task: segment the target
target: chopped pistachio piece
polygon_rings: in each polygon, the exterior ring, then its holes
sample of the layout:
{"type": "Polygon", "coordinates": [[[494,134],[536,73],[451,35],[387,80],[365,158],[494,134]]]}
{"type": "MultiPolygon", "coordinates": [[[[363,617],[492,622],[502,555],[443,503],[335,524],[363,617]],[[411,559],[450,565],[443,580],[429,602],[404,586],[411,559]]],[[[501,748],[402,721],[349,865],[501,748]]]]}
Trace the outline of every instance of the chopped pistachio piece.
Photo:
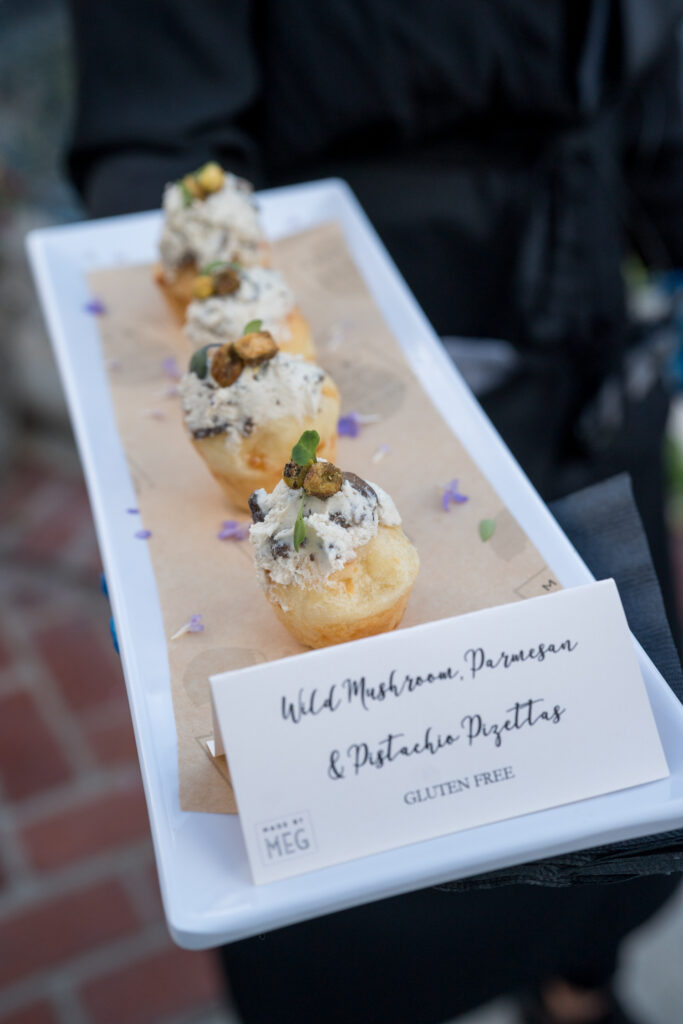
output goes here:
{"type": "Polygon", "coordinates": [[[202,199],[204,195],[204,193],[195,176],[191,174],[187,174],[181,181],[181,187],[184,193],[187,192],[194,198],[202,199]]]}
{"type": "Polygon", "coordinates": [[[272,358],[277,354],[278,347],[272,335],[266,331],[257,331],[245,335],[234,342],[235,353],[246,363],[255,364],[261,363],[272,358]]]}
{"type": "Polygon", "coordinates": [[[214,283],[213,278],[209,275],[204,274],[196,277],[192,283],[192,291],[195,298],[201,300],[208,298],[214,293],[214,283]]]}
{"type": "Polygon", "coordinates": [[[237,380],[243,370],[243,362],[235,352],[233,343],[229,342],[221,346],[214,355],[211,362],[211,377],[222,387],[229,387],[237,380]]]}
{"type": "Polygon", "coordinates": [[[315,461],[307,471],[303,483],[304,491],[313,496],[323,499],[327,498],[341,490],[343,482],[342,472],[331,462],[315,461]]]}
{"type": "Polygon", "coordinates": [[[285,466],[283,470],[282,477],[286,485],[294,490],[302,487],[307,472],[312,462],[308,462],[305,466],[300,466],[297,462],[290,461],[285,466]]]}
{"type": "Polygon", "coordinates": [[[217,162],[211,161],[204,165],[196,174],[196,178],[201,188],[207,193],[212,193],[218,191],[223,186],[225,174],[223,170],[217,162]]]}
{"type": "Polygon", "coordinates": [[[238,290],[240,286],[240,276],[235,270],[226,266],[224,268],[216,272],[213,277],[213,281],[214,293],[220,296],[232,294],[238,290]]]}

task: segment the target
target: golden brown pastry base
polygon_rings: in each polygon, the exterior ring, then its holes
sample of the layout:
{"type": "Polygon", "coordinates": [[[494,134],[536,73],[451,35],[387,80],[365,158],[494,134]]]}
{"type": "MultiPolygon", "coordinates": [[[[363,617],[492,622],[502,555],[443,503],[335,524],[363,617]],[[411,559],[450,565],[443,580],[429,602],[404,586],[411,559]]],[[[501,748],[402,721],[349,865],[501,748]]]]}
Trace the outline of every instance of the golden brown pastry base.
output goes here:
{"type": "Polygon", "coordinates": [[[291,336],[285,341],[278,343],[279,350],[289,354],[298,354],[310,361],[315,361],[315,350],[310,326],[299,309],[295,307],[285,320],[291,336]]]}
{"type": "Polygon", "coordinates": [[[400,527],[379,526],[377,535],[359,551],[356,558],[330,577],[327,583],[317,588],[269,583],[266,594],[278,618],[300,643],[315,648],[347,642],[394,629],[403,616],[413,584],[419,571],[419,558],[417,552],[400,527]]]}
{"type": "MultiPolygon", "coordinates": [[[[153,272],[154,279],[161,289],[174,315],[180,324],[184,325],[187,306],[194,298],[192,287],[195,277],[200,273],[194,260],[179,268],[173,281],[169,282],[165,279],[160,264],[155,264],[153,272]]],[[[258,265],[265,267],[270,267],[271,250],[269,242],[259,242],[259,254],[258,265]]]]}
{"type": "Polygon", "coordinates": [[[262,487],[271,492],[281,477],[283,466],[290,460],[292,448],[305,430],[317,430],[321,438],[318,455],[332,462],[336,456],[337,427],[340,408],[339,393],[333,381],[327,375],[323,381],[321,409],[317,416],[298,419],[292,416],[284,417],[258,425],[249,437],[242,438],[237,444],[226,444],[226,434],[220,434],[205,438],[191,440],[195,448],[206,462],[211,472],[232,504],[241,508],[248,508],[248,499],[253,491],[262,487]]]}
{"type": "Polygon", "coordinates": [[[171,282],[166,281],[160,266],[156,265],[154,269],[154,279],[160,288],[174,316],[182,326],[185,321],[185,315],[187,307],[194,297],[192,289],[193,282],[198,273],[196,265],[193,261],[182,267],[177,271],[175,279],[171,282]]]}
{"type": "MultiPolygon", "coordinates": [[[[188,265],[179,270],[175,280],[171,283],[165,281],[160,266],[155,268],[154,277],[175,317],[182,326],[185,322],[187,305],[194,299],[192,285],[197,273],[195,264],[188,265]]],[[[284,353],[301,355],[309,361],[315,361],[315,350],[310,326],[297,306],[285,317],[290,337],[277,345],[284,353]]],[[[236,340],[227,337],[223,340],[236,340]]]]}

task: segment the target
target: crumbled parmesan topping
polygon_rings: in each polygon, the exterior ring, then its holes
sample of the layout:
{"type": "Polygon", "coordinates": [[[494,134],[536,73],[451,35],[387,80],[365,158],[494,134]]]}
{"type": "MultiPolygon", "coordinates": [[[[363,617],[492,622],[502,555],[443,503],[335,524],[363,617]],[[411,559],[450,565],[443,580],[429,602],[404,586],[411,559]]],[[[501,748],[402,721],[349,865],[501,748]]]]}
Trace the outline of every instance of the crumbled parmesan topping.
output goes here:
{"type": "Polygon", "coordinates": [[[323,500],[306,494],[300,489],[292,489],[281,480],[270,494],[263,489],[256,490],[250,500],[253,522],[250,531],[250,541],[254,548],[256,569],[262,585],[295,583],[305,586],[322,586],[328,577],[354,558],[358,550],[374,538],[380,525],[399,526],[401,519],[391,498],[377,484],[371,484],[352,474],[344,474],[342,490],[323,500]],[[306,535],[297,552],[294,548],[293,532],[302,497],[306,535]]]}
{"type": "Polygon", "coordinates": [[[164,277],[169,281],[173,280],[178,269],[187,262],[194,261],[199,269],[217,260],[236,261],[248,267],[259,261],[259,243],[263,240],[256,207],[252,197],[252,188],[249,183],[231,174],[226,174],[222,188],[203,199],[195,199],[188,205],[185,201],[182,189],[178,183],[167,184],[163,198],[164,224],[160,241],[160,255],[164,277]]]}
{"type": "Polygon", "coordinates": [[[318,367],[298,356],[278,352],[274,357],[258,365],[245,365],[236,381],[228,387],[220,387],[209,373],[204,380],[191,372],[184,375],[179,386],[187,429],[198,439],[220,433],[226,433],[226,443],[237,443],[241,437],[249,436],[258,424],[291,415],[299,419],[316,416],[321,409],[324,372],[318,367]]]}
{"type": "Polygon", "coordinates": [[[245,325],[254,320],[262,320],[262,330],[270,332],[278,343],[286,342],[291,335],[285,319],[295,306],[295,300],[292,292],[278,271],[260,267],[253,267],[240,272],[240,287],[233,294],[192,301],[187,310],[186,334],[194,349],[216,341],[236,340],[242,333],[245,325]]]}

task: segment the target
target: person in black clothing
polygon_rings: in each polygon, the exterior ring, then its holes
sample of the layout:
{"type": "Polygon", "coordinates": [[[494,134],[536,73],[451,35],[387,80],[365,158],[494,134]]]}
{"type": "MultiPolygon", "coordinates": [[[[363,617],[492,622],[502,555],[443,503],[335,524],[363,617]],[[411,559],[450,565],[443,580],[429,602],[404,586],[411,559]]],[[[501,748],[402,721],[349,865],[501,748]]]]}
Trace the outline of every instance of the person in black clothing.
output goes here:
{"type": "MultiPolygon", "coordinates": [[[[158,207],[163,184],[213,158],[262,187],[333,175],[349,181],[439,334],[472,338],[485,361],[489,339],[500,339],[501,367],[480,399],[542,496],[549,499],[623,469],[629,470],[669,609],[673,609],[662,508],[661,442],[668,403],[656,352],[635,343],[627,318],[621,262],[629,245],[654,267],[683,265],[683,158],[677,32],[683,9],[682,0],[489,0],[485,3],[393,0],[163,0],[115,0],[97,5],[71,0],[78,71],[77,109],[68,167],[93,216],[158,207]],[[647,368],[648,387],[632,387],[633,360],[647,368]]],[[[284,1019],[436,1021],[518,984],[559,973],[574,983],[572,990],[546,989],[548,1019],[575,1008],[578,1020],[619,1019],[605,1000],[620,938],[659,904],[672,885],[665,879],[609,890],[459,894],[424,893],[324,919],[226,949],[224,955],[245,1021],[284,1019]],[[336,976],[347,997],[336,1010],[324,1001],[336,976]],[[431,941],[424,939],[424,914],[432,920],[431,941]],[[407,969],[412,957],[423,983],[407,969]]]]}

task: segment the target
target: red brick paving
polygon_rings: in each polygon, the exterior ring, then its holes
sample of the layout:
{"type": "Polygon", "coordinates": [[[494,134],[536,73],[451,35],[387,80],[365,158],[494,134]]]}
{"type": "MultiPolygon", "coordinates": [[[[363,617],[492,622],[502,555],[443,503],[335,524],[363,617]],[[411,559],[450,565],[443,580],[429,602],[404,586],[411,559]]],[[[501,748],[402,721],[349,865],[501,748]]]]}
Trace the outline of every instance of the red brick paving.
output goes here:
{"type": "Polygon", "coordinates": [[[99,793],[60,813],[43,817],[37,822],[21,830],[20,839],[32,867],[40,871],[53,869],[150,837],[146,803],[139,782],[112,793],[99,793]]]}
{"type": "Polygon", "coordinates": [[[94,722],[84,722],[84,728],[94,754],[100,764],[109,766],[124,765],[137,762],[137,750],[128,706],[117,706],[108,710],[105,720],[94,722]]]}
{"type": "Polygon", "coordinates": [[[176,949],[165,931],[141,783],[132,774],[137,758],[120,663],[112,648],[108,630],[109,607],[98,586],[96,545],[83,483],[74,471],[24,461],[22,467],[5,476],[0,487],[0,716],[0,1024],[65,1024],[64,1007],[52,1002],[53,991],[77,1008],[82,1024],[151,1022],[180,1024],[222,1004],[222,988],[212,953],[186,953],[176,949]],[[69,752],[61,746],[79,736],[69,752]]]}
{"type": "Polygon", "coordinates": [[[40,559],[59,551],[90,521],[89,509],[84,502],[85,496],[79,488],[74,490],[55,512],[48,514],[23,533],[17,548],[17,554],[27,560],[40,559]]]}
{"type": "Polygon", "coordinates": [[[39,712],[32,694],[25,692],[16,692],[0,698],[0,778],[6,796],[11,800],[15,801],[62,783],[72,775],[64,753],[39,712]]]}
{"type": "Polygon", "coordinates": [[[159,881],[155,865],[151,862],[144,875],[146,881],[147,891],[147,895],[151,897],[150,905],[155,908],[158,914],[163,913],[162,899],[159,881]]]}
{"type": "Polygon", "coordinates": [[[15,607],[21,608],[27,610],[36,608],[44,602],[45,597],[43,587],[30,582],[22,581],[15,584],[12,589],[12,601],[15,607]]]}
{"type": "Polygon", "coordinates": [[[122,696],[124,684],[120,662],[112,647],[107,620],[102,613],[101,620],[82,617],[56,623],[49,627],[39,629],[35,635],[35,643],[44,661],[58,682],[64,697],[72,710],[82,711],[122,696]]]}
{"type": "Polygon", "coordinates": [[[139,922],[129,898],[118,882],[108,881],[54,898],[6,917],[0,924],[0,989],[42,969],[54,966],[112,940],[135,932],[139,922]]]}
{"type": "Polygon", "coordinates": [[[210,1002],[220,983],[215,964],[204,956],[175,949],[169,949],[137,963],[126,970],[98,978],[86,985],[82,993],[83,1002],[94,1024],[150,1024],[171,1015],[185,1012],[195,1005],[210,1002]]]}
{"type": "Polygon", "coordinates": [[[2,632],[0,632],[0,669],[2,669],[10,664],[11,658],[8,647],[6,645],[2,632]]]}
{"type": "Polygon", "coordinates": [[[23,519],[27,510],[32,504],[31,499],[44,489],[50,477],[45,468],[35,463],[31,464],[20,463],[3,479],[3,488],[0,494],[0,520],[4,523],[11,523],[15,520],[23,519]]]}
{"type": "Polygon", "coordinates": [[[49,1003],[43,1001],[35,1003],[32,1003],[15,1012],[12,1012],[7,1015],[0,1015],[0,1024],[60,1024],[59,1018],[49,1003]]]}

